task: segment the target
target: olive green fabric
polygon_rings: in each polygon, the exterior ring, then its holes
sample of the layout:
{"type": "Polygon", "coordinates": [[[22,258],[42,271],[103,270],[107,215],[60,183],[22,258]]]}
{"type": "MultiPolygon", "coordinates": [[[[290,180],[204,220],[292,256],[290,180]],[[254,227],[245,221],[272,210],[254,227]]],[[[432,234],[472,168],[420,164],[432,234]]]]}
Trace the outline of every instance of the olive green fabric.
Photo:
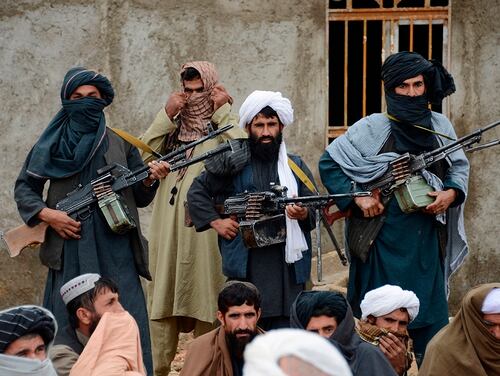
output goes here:
{"type": "MultiPolygon", "coordinates": [[[[189,166],[182,180],[177,181],[179,172],[171,173],[161,182],[155,198],[152,219],[148,234],[150,255],[150,269],[154,280],[148,284],[148,304],[150,320],[158,320],[173,316],[184,316],[207,322],[213,322],[215,318],[217,296],[225,280],[222,272],[220,255],[217,242],[217,233],[213,230],[197,233],[193,227],[186,227],[184,223],[185,217],[184,201],[193,179],[203,171],[203,162],[189,166]],[[179,189],[172,206],[169,202],[172,196],[171,191],[175,185],[179,189]]],[[[176,129],[176,124],[170,120],[163,108],[141,139],[161,154],[167,135],[176,129]]],[[[226,139],[244,138],[247,134],[236,126],[215,139],[210,140],[195,147],[193,157],[217,146],[226,139]]],[[[221,126],[228,124],[238,125],[238,118],[230,112],[230,104],[225,104],[212,115],[212,122],[221,126]]],[[[142,156],[147,162],[152,157],[147,154],[142,156]]]]}

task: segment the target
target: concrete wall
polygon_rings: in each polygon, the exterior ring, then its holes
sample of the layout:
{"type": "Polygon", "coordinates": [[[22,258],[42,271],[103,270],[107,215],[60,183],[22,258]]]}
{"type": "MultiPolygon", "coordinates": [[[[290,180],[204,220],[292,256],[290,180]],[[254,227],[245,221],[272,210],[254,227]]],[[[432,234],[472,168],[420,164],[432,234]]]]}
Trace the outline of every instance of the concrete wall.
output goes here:
{"type": "MultiPolygon", "coordinates": [[[[500,0],[480,0],[473,3],[465,0],[453,1],[451,36],[451,49],[452,71],[456,81],[457,91],[451,98],[451,117],[459,136],[500,119],[500,110],[498,96],[500,92],[499,62],[500,58],[500,28],[498,22],[500,14],[500,0]]],[[[469,183],[469,195],[466,207],[465,222],[470,248],[470,253],[465,263],[452,279],[452,293],[450,297],[450,305],[453,309],[459,303],[464,292],[474,285],[500,280],[500,206],[497,202],[500,198],[500,179],[498,164],[500,160],[500,148],[499,146],[468,155],[471,165],[471,171],[469,183]]],[[[500,139],[500,126],[484,135],[484,140],[500,139]]]]}
{"type": "MultiPolygon", "coordinates": [[[[107,113],[109,124],[139,134],[145,130],[172,90],[179,90],[178,73],[182,62],[204,59],[214,62],[218,68],[222,81],[235,99],[235,109],[253,89],[279,90],[292,99],[297,120],[285,135],[289,149],[301,154],[316,173],[317,161],[324,147],[327,104],[326,0],[273,2],[261,0],[110,1],[38,0],[4,0],[0,8],[0,78],[2,103],[0,149],[0,204],[3,210],[0,220],[0,229],[5,230],[21,223],[13,199],[13,184],[27,153],[60,106],[59,91],[64,73],[72,66],[83,65],[103,71],[111,80],[117,94],[107,113]]],[[[459,91],[451,99],[452,117],[459,135],[498,118],[498,34],[499,1],[478,0],[472,8],[466,0],[455,0],[453,4],[451,35],[453,71],[459,91]]],[[[496,204],[500,179],[492,162],[498,161],[498,149],[485,151],[472,156],[471,192],[467,206],[466,223],[473,253],[454,280],[451,301],[455,303],[472,284],[494,280],[500,264],[497,248],[499,213],[496,204]]],[[[18,303],[41,302],[46,271],[38,262],[36,251],[29,250],[14,260],[0,253],[0,308],[18,303]]],[[[142,217],[146,229],[150,211],[144,210],[142,217]]]]}
{"type": "MultiPolygon", "coordinates": [[[[0,229],[5,230],[21,223],[13,198],[13,184],[28,152],[60,106],[59,92],[64,74],[71,66],[82,65],[100,70],[110,78],[117,93],[114,102],[107,111],[108,124],[125,129],[137,135],[144,131],[164,104],[170,92],[179,89],[179,71],[182,63],[193,60],[211,60],[218,68],[222,82],[233,96],[236,110],[249,93],[255,89],[278,90],[294,102],[297,120],[286,136],[291,149],[302,152],[314,167],[324,144],[323,138],[327,104],[326,89],[326,4],[325,0],[275,2],[250,0],[120,1],[11,1],[2,1],[0,12],[0,57],[2,93],[0,156],[1,165],[0,200],[3,210],[0,220],[0,229]]],[[[30,250],[13,260],[0,253],[0,308],[17,303],[41,302],[46,271],[37,260],[36,251],[30,250]]],[[[142,216],[146,230],[149,217],[147,209],[142,216]]]]}

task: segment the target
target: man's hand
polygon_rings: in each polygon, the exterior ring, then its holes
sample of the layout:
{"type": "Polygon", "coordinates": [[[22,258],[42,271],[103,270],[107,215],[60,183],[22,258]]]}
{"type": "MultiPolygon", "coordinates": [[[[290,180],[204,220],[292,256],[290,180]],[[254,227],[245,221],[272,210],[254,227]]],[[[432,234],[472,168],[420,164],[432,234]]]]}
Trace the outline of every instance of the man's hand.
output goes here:
{"type": "Polygon", "coordinates": [[[166,112],[168,116],[171,120],[179,113],[186,104],[187,102],[187,97],[185,93],[181,92],[175,92],[170,95],[170,96],[166,104],[165,109],[166,112]]]}
{"type": "Polygon", "coordinates": [[[48,208],[44,208],[37,215],[40,220],[47,223],[51,227],[56,231],[58,235],[67,240],[70,239],[81,239],[80,233],[81,223],[75,220],[68,216],[66,212],[52,209],[48,208]]]}
{"type": "Polygon", "coordinates": [[[213,103],[214,108],[214,112],[219,108],[221,107],[230,100],[230,96],[229,95],[222,84],[218,84],[213,87],[210,97],[210,98],[213,103]]]}
{"type": "Polygon", "coordinates": [[[144,179],[143,184],[149,187],[153,184],[155,180],[163,179],[164,178],[168,175],[170,171],[170,164],[164,161],[157,162],[159,161],[153,161],[148,163],[148,165],[150,169],[148,178],[144,179]]]}
{"type": "Polygon", "coordinates": [[[222,237],[228,240],[235,238],[238,232],[239,226],[238,222],[231,218],[227,218],[223,219],[219,218],[210,222],[210,226],[222,237]]]}
{"type": "Polygon", "coordinates": [[[407,359],[406,354],[406,348],[403,342],[391,332],[386,335],[381,337],[379,341],[379,347],[386,357],[388,359],[398,375],[402,375],[406,369],[406,363],[407,359]]]}
{"type": "Polygon", "coordinates": [[[353,199],[356,204],[363,212],[364,217],[374,217],[381,214],[384,210],[384,207],[380,200],[378,195],[370,197],[357,197],[353,199]]]}
{"type": "Polygon", "coordinates": [[[305,220],[307,218],[308,214],[308,209],[305,207],[300,206],[300,204],[292,204],[286,206],[286,212],[287,216],[291,219],[301,220],[305,220]]]}
{"type": "Polygon", "coordinates": [[[444,213],[448,208],[455,200],[457,196],[457,192],[453,189],[447,189],[449,190],[441,191],[429,192],[428,195],[436,198],[435,201],[427,206],[424,211],[429,214],[435,214],[433,215],[444,213]]]}

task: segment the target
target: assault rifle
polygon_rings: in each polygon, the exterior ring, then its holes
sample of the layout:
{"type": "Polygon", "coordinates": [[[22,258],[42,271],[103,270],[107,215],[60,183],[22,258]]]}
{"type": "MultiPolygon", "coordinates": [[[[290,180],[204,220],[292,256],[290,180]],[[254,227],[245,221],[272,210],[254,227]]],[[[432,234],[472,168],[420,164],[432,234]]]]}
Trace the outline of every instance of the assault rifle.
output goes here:
{"type": "MultiPolygon", "coordinates": [[[[500,124],[500,119],[490,124],[437,149],[417,155],[406,153],[400,156],[389,163],[389,168],[382,176],[371,182],[362,185],[363,189],[367,191],[373,192],[374,196],[382,195],[386,197],[394,192],[401,209],[407,213],[415,211],[427,206],[434,201],[434,198],[426,194],[434,189],[427,185],[421,175],[421,171],[437,162],[442,160],[450,154],[463,148],[467,152],[472,152],[494,146],[500,144],[500,140],[496,140],[486,143],[473,146],[480,142],[484,132],[496,127],[500,124]]],[[[340,218],[350,215],[350,212],[337,212],[333,213],[326,213],[329,224],[340,218]]]]}
{"type": "MultiPolygon", "coordinates": [[[[147,165],[135,171],[131,171],[127,168],[118,164],[112,164],[97,170],[99,176],[84,186],[80,184],[77,188],[56,204],[56,209],[66,212],[70,216],[79,220],[85,220],[94,209],[95,205],[98,204],[112,231],[121,234],[136,226],[133,220],[129,215],[128,209],[122,199],[117,193],[146,179],[149,175],[149,169],[147,165]]],[[[167,161],[170,165],[170,173],[231,149],[231,144],[227,142],[196,157],[186,159],[186,152],[190,149],[229,130],[234,125],[227,125],[219,129],[211,131],[204,137],[184,145],[165,155],[160,156],[156,161],[167,161]]],[[[42,222],[34,226],[21,225],[4,233],[0,230],[0,249],[5,249],[11,257],[17,256],[25,247],[40,244],[45,240],[45,232],[49,224],[42,222]]]]}
{"type": "Polygon", "coordinates": [[[290,198],[286,196],[287,187],[274,185],[270,191],[248,193],[248,192],[243,193],[230,197],[224,201],[224,205],[223,214],[229,216],[235,216],[239,223],[239,229],[246,247],[251,248],[257,248],[285,242],[286,238],[286,233],[285,216],[284,211],[286,206],[292,204],[299,204],[304,207],[315,208],[324,208],[336,199],[341,198],[365,197],[371,196],[371,192],[356,192],[341,194],[322,195],[297,197],[290,198]]]}

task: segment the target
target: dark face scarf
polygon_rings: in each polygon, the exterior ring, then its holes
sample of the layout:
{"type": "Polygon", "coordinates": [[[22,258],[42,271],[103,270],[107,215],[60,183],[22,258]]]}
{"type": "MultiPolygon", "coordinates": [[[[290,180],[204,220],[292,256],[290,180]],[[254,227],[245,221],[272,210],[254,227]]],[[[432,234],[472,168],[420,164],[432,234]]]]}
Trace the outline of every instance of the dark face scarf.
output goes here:
{"type": "Polygon", "coordinates": [[[428,107],[428,103],[440,104],[443,98],[455,91],[454,79],[439,62],[426,59],[416,52],[399,52],[388,57],[383,64],[381,73],[384,84],[388,115],[398,120],[391,119],[391,133],[395,140],[395,150],[400,153],[409,152],[414,154],[423,151],[431,150],[438,146],[436,137],[430,132],[414,127],[416,125],[432,131],[431,112],[428,107]],[[424,95],[416,97],[405,96],[396,94],[394,89],[408,79],[423,74],[426,90],[424,95]]]}
{"type": "Polygon", "coordinates": [[[35,177],[44,178],[64,178],[81,172],[92,158],[97,150],[103,143],[106,132],[106,125],[103,109],[113,101],[114,93],[111,84],[107,78],[95,72],[80,67],[71,69],[66,75],[61,90],[62,108],[53,119],[31,151],[27,169],[27,173],[35,177]],[[79,86],[90,85],[97,87],[103,99],[89,97],[73,100],[68,99],[79,86]]]}
{"type": "Polygon", "coordinates": [[[396,94],[393,90],[386,91],[387,112],[391,117],[390,121],[391,131],[395,141],[394,147],[397,152],[402,153],[409,152],[413,154],[417,154],[422,151],[427,151],[436,148],[438,144],[435,135],[429,132],[414,126],[415,125],[432,131],[432,126],[431,119],[432,113],[428,108],[428,104],[427,95],[423,95],[414,97],[396,94]]]}

